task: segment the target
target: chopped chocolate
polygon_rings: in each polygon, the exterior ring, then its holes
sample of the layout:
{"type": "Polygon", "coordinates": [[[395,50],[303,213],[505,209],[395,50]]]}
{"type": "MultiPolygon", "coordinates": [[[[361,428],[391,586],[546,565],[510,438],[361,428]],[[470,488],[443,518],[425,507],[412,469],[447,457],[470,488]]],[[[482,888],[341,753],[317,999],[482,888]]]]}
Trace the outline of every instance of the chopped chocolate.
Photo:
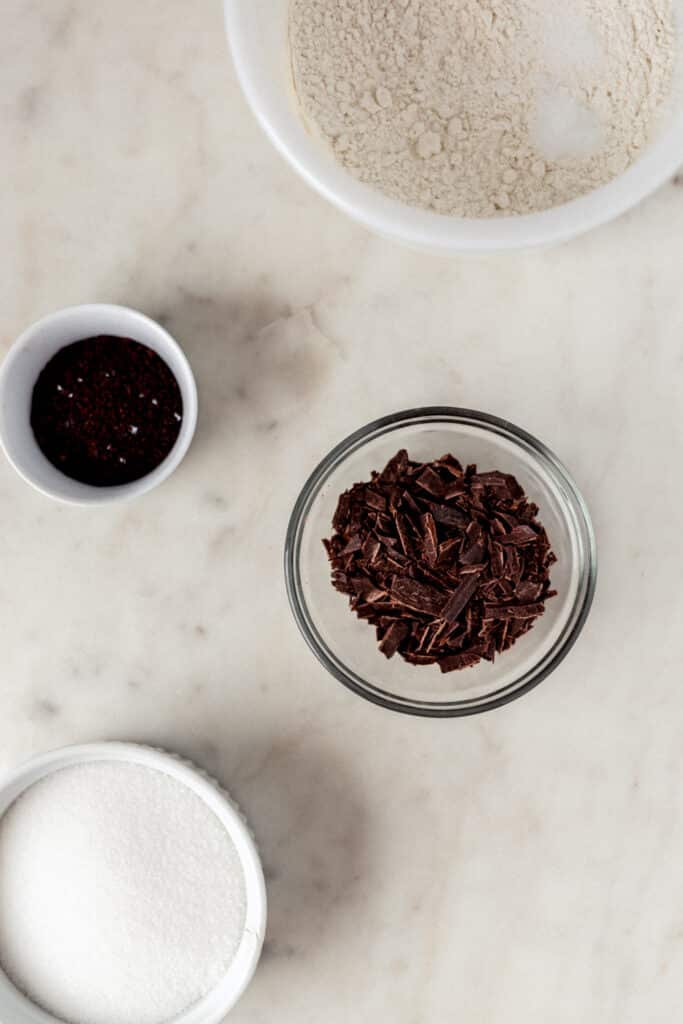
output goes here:
{"type": "Polygon", "coordinates": [[[516,589],[516,595],[519,600],[524,603],[532,603],[537,601],[540,597],[543,589],[542,584],[528,580],[520,582],[516,589]]]}
{"type": "Polygon", "coordinates": [[[446,602],[446,595],[432,587],[409,577],[395,577],[391,586],[390,594],[394,603],[436,617],[440,614],[446,602]]]}
{"type": "Polygon", "coordinates": [[[444,620],[452,625],[455,624],[479,587],[479,574],[473,574],[466,577],[462,583],[453,591],[442,611],[441,616],[444,620]]]}
{"type": "Polygon", "coordinates": [[[347,596],[355,613],[376,627],[379,649],[388,659],[397,654],[415,666],[437,664],[443,673],[470,667],[510,648],[544,611],[545,602],[557,593],[550,588],[549,569],[555,561],[546,532],[537,518],[538,507],[528,501],[516,478],[498,471],[479,473],[475,464],[465,468],[451,454],[426,464],[411,461],[402,449],[369,482],[359,483],[340,496],[332,524],[335,535],[324,543],[331,564],[333,586],[347,596]]]}
{"type": "Polygon", "coordinates": [[[434,567],[438,559],[438,539],[435,521],[431,513],[426,513],[422,516],[423,534],[423,547],[425,559],[430,567],[434,567]]]}
{"type": "Polygon", "coordinates": [[[510,545],[521,546],[532,543],[536,543],[538,539],[536,532],[529,525],[521,525],[516,527],[507,534],[501,537],[501,543],[510,545]]]}
{"type": "Polygon", "coordinates": [[[367,487],[365,491],[365,503],[370,507],[382,511],[386,510],[387,504],[386,498],[377,492],[377,491],[367,487]]]}
{"type": "Polygon", "coordinates": [[[363,543],[360,535],[358,534],[352,536],[348,543],[340,553],[343,556],[354,553],[362,549],[363,543]]]}
{"type": "Polygon", "coordinates": [[[387,658],[391,658],[397,651],[401,642],[408,636],[410,629],[408,623],[398,620],[394,620],[387,628],[380,641],[379,647],[382,652],[387,658]]]}
{"type": "Polygon", "coordinates": [[[408,522],[397,510],[394,514],[394,521],[397,534],[403,551],[406,556],[411,557],[412,553],[412,544],[410,539],[410,535],[408,527],[408,522]]]}
{"type": "Polygon", "coordinates": [[[444,673],[473,666],[479,663],[481,659],[480,654],[465,652],[459,654],[447,655],[440,659],[439,664],[440,669],[444,673]]]}
{"type": "Polygon", "coordinates": [[[489,605],[484,605],[484,620],[494,619],[499,621],[503,619],[527,619],[534,618],[543,613],[544,608],[542,603],[534,603],[536,604],[518,605],[499,605],[495,606],[489,605]]]}
{"type": "Polygon", "coordinates": [[[467,526],[470,520],[466,513],[456,506],[450,506],[433,503],[430,503],[429,507],[435,521],[447,526],[458,527],[462,527],[467,526]]]}
{"type": "Polygon", "coordinates": [[[447,487],[443,494],[443,498],[448,501],[466,494],[466,484],[462,481],[457,482],[447,487]]]}
{"type": "Polygon", "coordinates": [[[407,452],[402,448],[389,462],[382,473],[379,476],[382,481],[386,483],[395,482],[404,477],[410,466],[407,452]]]}
{"type": "Polygon", "coordinates": [[[439,658],[435,655],[406,652],[401,655],[407,661],[415,665],[430,665],[438,662],[439,658]]]}
{"type": "Polygon", "coordinates": [[[441,496],[445,489],[444,483],[439,475],[428,463],[416,479],[416,483],[424,490],[437,497],[441,496]]]}
{"type": "Polygon", "coordinates": [[[363,555],[366,561],[371,565],[374,563],[380,551],[381,546],[380,541],[373,536],[369,535],[362,544],[363,555]]]}

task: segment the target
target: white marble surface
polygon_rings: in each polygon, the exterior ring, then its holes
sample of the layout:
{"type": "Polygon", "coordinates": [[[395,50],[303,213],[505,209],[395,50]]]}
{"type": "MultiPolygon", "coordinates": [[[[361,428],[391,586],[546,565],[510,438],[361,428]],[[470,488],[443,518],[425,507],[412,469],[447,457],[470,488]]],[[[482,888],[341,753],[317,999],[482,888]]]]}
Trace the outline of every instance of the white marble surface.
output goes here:
{"type": "Polygon", "coordinates": [[[72,302],[121,301],[160,317],[184,344],[197,373],[201,402],[200,429],[190,456],[169,484],[131,506],[88,512],[59,507],[31,491],[1,462],[0,648],[2,655],[1,769],[60,743],[108,738],[151,741],[192,757],[220,777],[246,809],[260,843],[269,877],[271,916],[267,948],[255,982],[231,1017],[235,1024],[385,1022],[393,1024],[668,1024],[678,1018],[683,966],[683,661],[682,535],[683,291],[681,284],[683,188],[671,184],[636,211],[608,228],[553,252],[450,262],[405,251],[366,234],[308,190],[269,147],[242,100],[226,53],[219,0],[118,0],[4,0],[0,17],[1,351],[39,315],[72,302]],[[578,647],[550,680],[523,699],[487,717],[438,723],[381,712],[345,691],[310,657],[288,613],[280,557],[288,514],[304,476],[333,442],[375,415],[420,403],[462,403],[516,420],[549,443],[572,469],[591,506],[599,539],[601,574],[594,610],[578,647]]]}

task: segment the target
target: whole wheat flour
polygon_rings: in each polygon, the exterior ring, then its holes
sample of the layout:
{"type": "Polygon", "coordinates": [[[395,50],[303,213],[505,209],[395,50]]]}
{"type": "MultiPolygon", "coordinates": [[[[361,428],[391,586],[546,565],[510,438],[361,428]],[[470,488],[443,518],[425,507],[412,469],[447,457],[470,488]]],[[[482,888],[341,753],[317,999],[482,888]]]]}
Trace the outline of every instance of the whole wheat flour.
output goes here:
{"type": "Polygon", "coordinates": [[[308,126],[331,146],[338,160],[359,179],[404,202],[453,215],[483,217],[543,210],[569,200],[611,180],[630,165],[650,137],[659,111],[672,87],[676,35],[671,0],[292,0],[290,18],[292,62],[296,89],[308,126]]]}

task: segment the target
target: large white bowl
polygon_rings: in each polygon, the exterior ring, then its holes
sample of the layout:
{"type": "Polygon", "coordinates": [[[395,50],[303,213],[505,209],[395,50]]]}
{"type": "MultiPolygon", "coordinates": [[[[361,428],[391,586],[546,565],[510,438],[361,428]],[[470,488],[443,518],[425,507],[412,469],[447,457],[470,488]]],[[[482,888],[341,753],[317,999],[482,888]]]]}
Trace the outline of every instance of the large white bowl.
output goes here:
{"type": "MultiPolygon", "coordinates": [[[[237,73],[249,103],[268,136],[281,153],[311,186],[357,221],[381,235],[411,246],[445,254],[518,249],[552,244],[566,240],[610,220],[629,209],[668,180],[683,163],[683,91],[678,87],[654,141],[645,149],[639,160],[617,179],[583,197],[550,210],[529,215],[481,219],[461,219],[414,208],[386,197],[352,178],[306,129],[299,113],[293,83],[288,44],[288,20],[289,0],[225,0],[225,21],[237,73]]],[[[678,26],[683,26],[683,0],[674,0],[678,26]]],[[[679,32],[679,64],[683,55],[683,30],[679,32]]]]}

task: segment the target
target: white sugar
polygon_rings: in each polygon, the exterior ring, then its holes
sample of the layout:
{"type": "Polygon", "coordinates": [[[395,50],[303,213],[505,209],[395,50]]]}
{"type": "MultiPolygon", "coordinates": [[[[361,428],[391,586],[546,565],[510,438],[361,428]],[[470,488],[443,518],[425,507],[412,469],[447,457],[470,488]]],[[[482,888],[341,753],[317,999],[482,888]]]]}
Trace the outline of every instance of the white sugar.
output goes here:
{"type": "Polygon", "coordinates": [[[0,820],[0,963],[17,986],[31,999],[56,1016],[72,1024],[162,1024],[194,1004],[217,984],[236,953],[245,921],[245,881],[235,845],[217,817],[197,795],[167,774],[133,764],[113,761],[80,765],[60,770],[27,789],[0,820]]]}

